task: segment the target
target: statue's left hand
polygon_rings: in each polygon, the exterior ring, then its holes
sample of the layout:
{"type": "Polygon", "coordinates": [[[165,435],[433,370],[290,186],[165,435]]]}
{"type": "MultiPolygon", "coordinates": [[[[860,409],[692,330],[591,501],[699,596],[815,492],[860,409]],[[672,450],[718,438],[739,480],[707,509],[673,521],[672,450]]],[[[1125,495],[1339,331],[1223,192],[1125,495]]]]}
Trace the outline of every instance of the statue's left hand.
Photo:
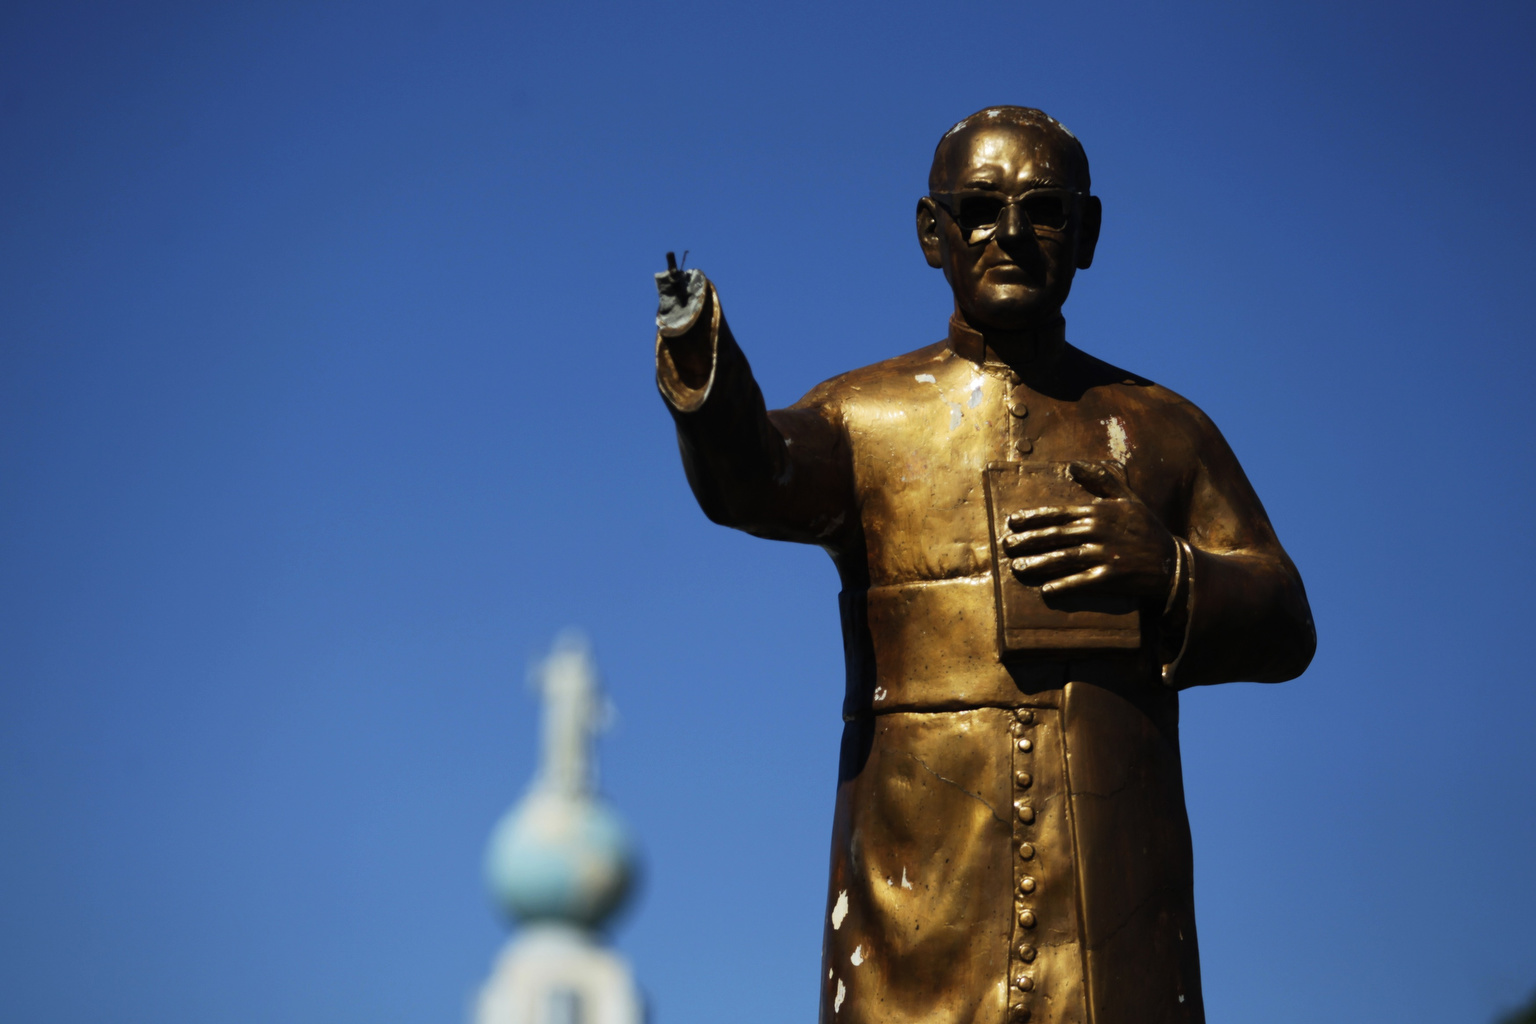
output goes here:
{"type": "Polygon", "coordinates": [[[1071,463],[1071,476],[1099,499],[1090,505],[1042,507],[1010,514],[1002,544],[1016,576],[1027,585],[1039,585],[1044,593],[1085,592],[1110,593],[1163,600],[1170,590],[1178,558],[1177,542],[1148,506],[1135,495],[1124,480],[1098,463],[1071,463]]]}

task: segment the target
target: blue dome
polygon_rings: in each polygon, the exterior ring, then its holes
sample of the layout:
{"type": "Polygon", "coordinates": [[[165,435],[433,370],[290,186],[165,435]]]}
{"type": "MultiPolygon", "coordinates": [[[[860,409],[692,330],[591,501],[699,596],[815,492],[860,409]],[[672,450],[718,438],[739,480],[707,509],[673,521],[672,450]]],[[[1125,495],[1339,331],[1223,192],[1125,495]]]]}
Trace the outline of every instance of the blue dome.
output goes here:
{"type": "Polygon", "coordinates": [[[617,816],[593,796],[534,791],[507,813],[495,827],[488,845],[485,868],[488,885],[494,898],[506,914],[522,922],[561,921],[595,928],[620,907],[629,892],[635,872],[635,855],[629,836],[617,816]]]}

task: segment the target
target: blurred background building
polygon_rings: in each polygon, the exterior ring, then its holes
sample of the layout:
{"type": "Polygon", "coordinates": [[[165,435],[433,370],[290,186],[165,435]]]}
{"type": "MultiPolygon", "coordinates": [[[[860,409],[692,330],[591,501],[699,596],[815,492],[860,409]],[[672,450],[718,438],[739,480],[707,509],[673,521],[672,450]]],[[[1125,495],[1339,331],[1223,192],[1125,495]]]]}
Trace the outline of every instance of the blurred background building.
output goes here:
{"type": "Polygon", "coordinates": [[[630,896],[636,875],[636,857],[632,841],[618,816],[596,795],[597,767],[593,738],[611,717],[586,639],[572,630],[559,637],[551,654],[535,668],[532,681],[543,702],[540,768],[526,795],[495,826],[486,854],[486,880],[496,904],[520,927],[498,958],[480,994],[474,1016],[475,1024],[642,1024],[643,1005],[626,960],[603,943],[601,928],[630,896]]]}

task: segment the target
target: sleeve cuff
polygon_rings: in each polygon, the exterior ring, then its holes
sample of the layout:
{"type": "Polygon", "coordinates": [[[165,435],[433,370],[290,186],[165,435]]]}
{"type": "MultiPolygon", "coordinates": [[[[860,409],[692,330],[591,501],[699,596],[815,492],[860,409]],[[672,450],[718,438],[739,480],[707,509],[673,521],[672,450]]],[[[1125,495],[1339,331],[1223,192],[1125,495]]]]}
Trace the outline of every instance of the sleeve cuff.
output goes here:
{"type": "Polygon", "coordinates": [[[1184,592],[1182,634],[1178,648],[1172,659],[1163,665],[1161,671],[1162,683],[1170,688],[1177,689],[1176,674],[1188,647],[1195,606],[1195,581],[1194,576],[1195,562],[1192,549],[1188,541],[1182,538],[1174,538],[1179,548],[1178,561],[1165,615],[1174,611],[1181,585],[1184,592]]]}
{"type": "MultiPolygon", "coordinates": [[[[663,398],[674,411],[681,413],[694,413],[703,406],[713,391],[720,374],[720,340],[721,318],[720,304],[712,286],[699,271],[689,271],[690,276],[697,273],[700,291],[696,302],[690,301],[691,313],[685,318],[657,318],[656,361],[657,386],[663,398]],[[706,332],[709,372],[702,384],[693,388],[685,383],[674,359],[671,342],[695,331],[706,332]],[[706,325],[701,321],[707,309],[709,321],[706,325]]],[[[686,344],[695,343],[690,338],[686,344]]]]}

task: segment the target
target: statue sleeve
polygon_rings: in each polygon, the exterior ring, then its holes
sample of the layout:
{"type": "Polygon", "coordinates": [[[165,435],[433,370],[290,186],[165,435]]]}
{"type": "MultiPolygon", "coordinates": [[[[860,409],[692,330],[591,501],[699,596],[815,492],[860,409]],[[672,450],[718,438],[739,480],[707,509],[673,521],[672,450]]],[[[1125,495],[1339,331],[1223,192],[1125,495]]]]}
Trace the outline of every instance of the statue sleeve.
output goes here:
{"type": "Polygon", "coordinates": [[[1178,688],[1233,681],[1279,682],[1298,676],[1310,662],[1316,642],[1313,620],[1299,572],[1281,546],[1264,509],[1234,454],[1215,426],[1196,409],[1200,456],[1193,475],[1185,534],[1193,557],[1186,599],[1185,633],[1175,672],[1167,681],[1178,688]]]}
{"type": "Polygon", "coordinates": [[[851,469],[846,437],[830,391],[820,387],[790,409],[768,411],[746,358],[733,338],[712,284],[703,280],[703,291],[684,312],[658,318],[657,384],[674,419],[687,478],[703,511],[711,520],[764,538],[813,543],[836,550],[856,519],[852,507],[851,469]]]}

